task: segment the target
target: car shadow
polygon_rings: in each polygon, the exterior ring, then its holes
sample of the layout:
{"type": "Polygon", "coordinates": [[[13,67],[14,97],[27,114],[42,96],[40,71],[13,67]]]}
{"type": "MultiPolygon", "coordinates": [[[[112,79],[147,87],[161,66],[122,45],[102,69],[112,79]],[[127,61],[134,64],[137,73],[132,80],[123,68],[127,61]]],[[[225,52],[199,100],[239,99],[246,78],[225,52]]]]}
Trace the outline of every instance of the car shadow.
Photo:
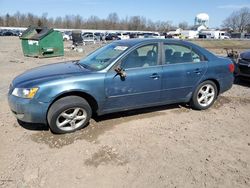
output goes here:
{"type": "MultiPolygon", "coordinates": [[[[92,118],[97,124],[103,122],[107,120],[114,120],[121,121],[118,119],[123,118],[125,118],[125,120],[129,121],[132,119],[130,118],[135,119],[139,117],[135,117],[140,115],[140,119],[143,118],[147,118],[153,116],[161,115],[163,114],[161,111],[173,109],[178,109],[182,108],[186,109],[190,109],[191,108],[187,105],[189,104],[170,104],[168,105],[164,105],[160,106],[143,108],[134,110],[130,110],[126,111],[118,112],[113,113],[99,116],[97,114],[93,114],[92,118]]],[[[48,125],[44,124],[29,123],[18,120],[18,124],[25,129],[33,131],[48,131],[49,129],[48,125]]],[[[88,125],[84,127],[86,128],[90,125],[88,122],[88,125]]],[[[119,124],[119,122],[116,123],[119,124]]]]}
{"type": "Polygon", "coordinates": [[[44,124],[30,123],[25,122],[18,120],[17,119],[18,124],[25,129],[35,131],[48,131],[49,129],[49,127],[48,126],[44,124]]]}
{"type": "Polygon", "coordinates": [[[175,109],[184,108],[188,109],[191,108],[187,105],[189,104],[167,104],[169,105],[164,105],[160,106],[143,108],[132,110],[117,112],[109,114],[107,114],[99,116],[95,114],[94,114],[92,118],[97,122],[99,122],[114,119],[118,119],[123,117],[124,118],[128,118],[134,116],[140,115],[141,116],[145,116],[145,118],[149,117],[146,115],[154,113],[159,113],[162,111],[171,109],[175,109]]]}

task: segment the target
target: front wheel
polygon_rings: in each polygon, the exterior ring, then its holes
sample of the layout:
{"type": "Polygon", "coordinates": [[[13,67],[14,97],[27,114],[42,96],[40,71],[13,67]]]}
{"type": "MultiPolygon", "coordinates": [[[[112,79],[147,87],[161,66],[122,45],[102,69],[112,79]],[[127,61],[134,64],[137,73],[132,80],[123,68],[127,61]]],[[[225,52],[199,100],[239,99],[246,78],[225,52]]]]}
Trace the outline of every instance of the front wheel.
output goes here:
{"type": "Polygon", "coordinates": [[[52,132],[61,134],[64,133],[68,133],[73,132],[82,128],[87,125],[89,121],[92,114],[91,108],[86,100],[80,97],[76,96],[68,96],[58,100],[54,103],[53,103],[48,112],[47,118],[49,126],[52,132]]]}
{"type": "Polygon", "coordinates": [[[217,86],[216,86],[214,82],[208,80],[202,83],[198,86],[194,92],[191,100],[191,104],[193,107],[194,108],[199,110],[203,110],[207,109],[211,106],[212,106],[216,99],[218,92],[217,86]]]}

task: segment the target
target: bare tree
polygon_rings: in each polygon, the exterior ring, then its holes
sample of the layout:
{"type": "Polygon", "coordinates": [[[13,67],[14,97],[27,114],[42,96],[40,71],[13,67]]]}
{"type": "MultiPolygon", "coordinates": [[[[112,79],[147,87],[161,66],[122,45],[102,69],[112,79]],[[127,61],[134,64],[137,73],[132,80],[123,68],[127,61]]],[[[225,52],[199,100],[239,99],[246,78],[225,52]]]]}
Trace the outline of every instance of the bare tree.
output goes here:
{"type": "Polygon", "coordinates": [[[247,29],[246,29],[249,34],[250,32],[250,24],[248,24],[247,27],[247,29]]]}
{"type": "Polygon", "coordinates": [[[189,27],[187,22],[185,21],[181,22],[180,22],[178,26],[180,28],[184,30],[187,30],[189,27]]]}
{"type": "Polygon", "coordinates": [[[118,29],[116,27],[119,21],[119,17],[118,17],[117,13],[110,13],[107,18],[107,22],[109,23],[109,28],[112,29],[118,29]]]}
{"type": "Polygon", "coordinates": [[[6,27],[10,26],[10,15],[7,13],[5,17],[5,26],[8,26],[6,27]]]}
{"type": "Polygon", "coordinates": [[[86,20],[88,21],[84,24],[85,26],[83,27],[87,28],[92,29],[97,29],[101,27],[100,25],[102,25],[102,23],[98,17],[96,16],[91,16],[86,20]]]}
{"type": "Polygon", "coordinates": [[[16,23],[14,24],[18,25],[21,25],[20,21],[21,15],[19,11],[17,12],[12,16],[16,19],[16,23]]]}
{"type": "Polygon", "coordinates": [[[4,26],[4,20],[1,16],[0,19],[0,26],[4,26]]]}
{"type": "Polygon", "coordinates": [[[144,17],[136,16],[132,16],[129,21],[128,29],[131,30],[146,30],[146,19],[144,17]]]}
{"type": "Polygon", "coordinates": [[[62,17],[56,17],[55,21],[54,22],[54,26],[58,28],[63,28],[63,22],[62,17]]]}
{"type": "Polygon", "coordinates": [[[48,18],[48,13],[43,13],[42,16],[41,20],[42,22],[42,26],[46,26],[44,27],[48,26],[48,20],[47,16],[48,18]]]}
{"type": "Polygon", "coordinates": [[[76,29],[80,29],[82,25],[82,17],[79,15],[75,16],[75,17],[73,21],[74,21],[74,28],[76,29]]]}
{"type": "Polygon", "coordinates": [[[158,31],[165,32],[171,30],[173,27],[172,22],[168,21],[160,21],[154,22],[150,20],[146,20],[144,17],[138,16],[127,17],[120,19],[117,13],[112,13],[108,15],[106,19],[101,19],[96,16],[91,16],[87,19],[83,19],[83,17],[79,15],[67,15],[63,17],[58,17],[54,18],[52,17],[48,18],[48,14],[43,12],[42,16],[37,16],[31,13],[24,14],[19,12],[12,15],[7,14],[3,16],[0,15],[0,25],[3,26],[22,27],[26,27],[30,25],[45,26],[50,27],[70,29],[101,29],[108,30],[112,29],[117,30],[139,30],[158,31]]]}
{"type": "Polygon", "coordinates": [[[36,22],[36,19],[34,15],[30,13],[28,13],[27,18],[25,21],[26,22],[25,25],[35,25],[38,23],[38,19],[36,22]]]}
{"type": "Polygon", "coordinates": [[[29,26],[25,24],[26,16],[25,14],[21,14],[20,16],[19,25],[15,25],[17,26],[24,27],[29,26]]]}
{"type": "Polygon", "coordinates": [[[246,7],[244,8],[243,8],[238,11],[234,12],[227,18],[223,21],[223,25],[221,26],[225,27],[230,28],[234,31],[236,31],[243,32],[247,30],[247,27],[250,23],[250,9],[246,7]]]}
{"type": "Polygon", "coordinates": [[[73,28],[72,23],[72,16],[68,15],[67,14],[64,18],[64,20],[63,27],[69,29],[69,28],[73,28]]]}
{"type": "Polygon", "coordinates": [[[159,21],[155,23],[154,22],[155,28],[155,30],[162,32],[166,32],[170,30],[172,30],[170,29],[174,26],[172,26],[172,22],[170,21],[159,21]]]}

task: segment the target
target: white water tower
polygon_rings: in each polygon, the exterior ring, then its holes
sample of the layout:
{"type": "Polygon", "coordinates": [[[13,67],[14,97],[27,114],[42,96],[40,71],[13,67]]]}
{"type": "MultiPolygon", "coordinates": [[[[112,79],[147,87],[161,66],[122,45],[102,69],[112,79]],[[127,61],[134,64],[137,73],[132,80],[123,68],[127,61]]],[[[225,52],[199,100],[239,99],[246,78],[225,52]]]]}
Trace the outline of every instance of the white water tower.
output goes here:
{"type": "Polygon", "coordinates": [[[201,14],[197,14],[195,18],[195,25],[197,26],[201,26],[202,25],[208,28],[209,22],[209,18],[208,14],[204,13],[199,13],[201,14]]]}

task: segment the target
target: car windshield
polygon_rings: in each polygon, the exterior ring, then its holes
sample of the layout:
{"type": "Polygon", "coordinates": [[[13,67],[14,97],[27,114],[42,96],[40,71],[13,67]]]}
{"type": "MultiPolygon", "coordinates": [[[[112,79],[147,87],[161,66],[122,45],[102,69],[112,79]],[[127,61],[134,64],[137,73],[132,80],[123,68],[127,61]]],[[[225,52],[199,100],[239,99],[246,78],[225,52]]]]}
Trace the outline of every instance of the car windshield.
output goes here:
{"type": "Polygon", "coordinates": [[[121,45],[117,44],[110,44],[100,48],[86,57],[82,59],[81,59],[79,63],[83,66],[90,69],[97,70],[95,71],[101,70],[105,68],[122,53],[128,49],[128,46],[121,45]]]}

